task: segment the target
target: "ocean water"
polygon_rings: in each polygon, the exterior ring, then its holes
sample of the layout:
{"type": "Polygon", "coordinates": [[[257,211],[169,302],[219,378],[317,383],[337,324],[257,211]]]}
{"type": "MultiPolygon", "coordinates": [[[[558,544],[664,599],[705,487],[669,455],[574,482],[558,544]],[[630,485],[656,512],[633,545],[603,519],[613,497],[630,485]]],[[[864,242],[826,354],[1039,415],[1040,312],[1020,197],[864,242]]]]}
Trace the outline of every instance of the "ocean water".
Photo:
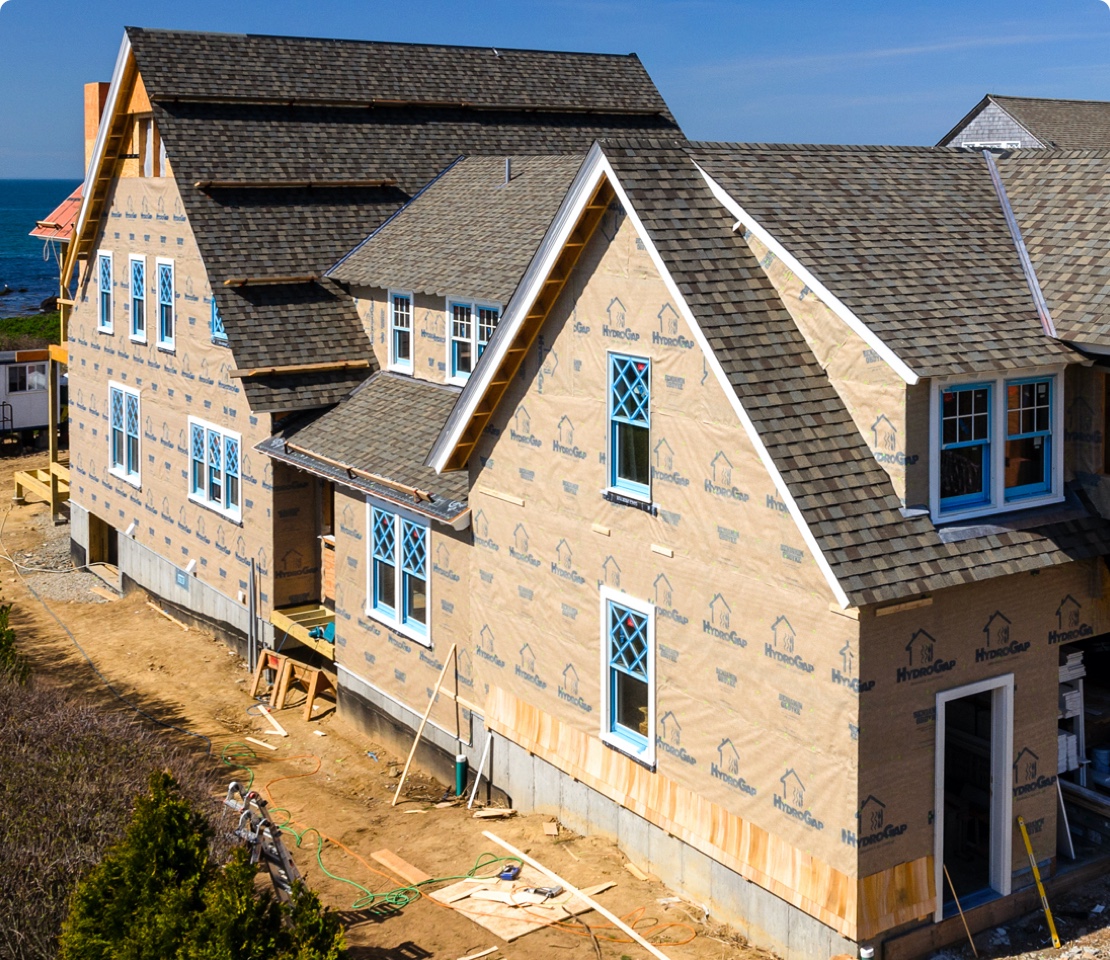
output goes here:
{"type": "Polygon", "coordinates": [[[78,180],[0,180],[0,292],[8,286],[13,292],[0,296],[0,318],[37,313],[42,300],[58,293],[57,244],[53,245],[44,258],[44,241],[28,236],[38,220],[45,219],[77,186],[78,180]]]}

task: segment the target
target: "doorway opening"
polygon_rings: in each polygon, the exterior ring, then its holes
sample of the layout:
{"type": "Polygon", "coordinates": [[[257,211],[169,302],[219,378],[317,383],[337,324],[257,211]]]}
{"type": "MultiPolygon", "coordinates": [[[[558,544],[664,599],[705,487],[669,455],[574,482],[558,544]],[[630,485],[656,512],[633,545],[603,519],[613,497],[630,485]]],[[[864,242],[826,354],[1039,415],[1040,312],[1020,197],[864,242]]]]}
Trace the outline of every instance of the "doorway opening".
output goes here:
{"type": "Polygon", "coordinates": [[[113,567],[118,567],[119,560],[118,541],[118,531],[110,524],[90,512],[88,516],[89,533],[88,554],[88,564],[107,564],[113,567]]]}
{"type": "Polygon", "coordinates": [[[1012,749],[1012,675],[985,681],[937,694],[935,845],[938,920],[956,911],[953,889],[964,907],[1010,893],[1012,832],[1010,821],[1012,798],[1009,775],[1012,749]]]}

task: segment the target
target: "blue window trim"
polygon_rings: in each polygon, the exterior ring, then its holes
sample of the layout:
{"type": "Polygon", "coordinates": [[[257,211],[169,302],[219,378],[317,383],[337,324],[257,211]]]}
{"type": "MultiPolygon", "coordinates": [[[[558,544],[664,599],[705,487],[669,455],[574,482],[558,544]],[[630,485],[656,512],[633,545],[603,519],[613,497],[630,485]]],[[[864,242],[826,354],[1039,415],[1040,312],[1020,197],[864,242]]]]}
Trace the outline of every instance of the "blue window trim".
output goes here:
{"type": "Polygon", "coordinates": [[[210,336],[213,343],[224,345],[228,343],[226,331],[223,320],[218,307],[214,294],[211,299],[210,336]]]}
{"type": "Polygon", "coordinates": [[[137,392],[116,384],[109,384],[109,473],[137,486],[141,479],[140,415],[140,398],[137,392]]]}
{"type": "Polygon", "coordinates": [[[396,615],[397,566],[396,559],[396,515],[376,507],[372,511],[372,588],[371,603],[373,609],[393,619],[396,615]],[[387,598],[381,596],[379,570],[382,565],[391,567],[394,573],[394,596],[387,598]]]}
{"type": "Polygon", "coordinates": [[[610,353],[608,367],[609,469],[609,484],[611,489],[620,491],[645,500],[651,500],[651,483],[643,484],[619,476],[619,433],[614,424],[622,423],[648,430],[650,447],[650,386],[651,362],[649,358],[610,353]],[[644,368],[631,383],[621,368],[643,363],[644,368]],[[641,398],[633,398],[628,391],[640,382],[645,386],[645,395],[641,398]]]}
{"type": "Polygon", "coordinates": [[[474,371],[501,318],[502,310],[500,304],[461,298],[448,298],[446,308],[446,333],[448,360],[448,380],[458,383],[465,383],[474,371]],[[465,335],[455,335],[455,307],[465,308],[470,314],[465,335]],[[461,345],[470,345],[470,371],[460,371],[458,362],[461,345]]]}
{"type": "Polygon", "coordinates": [[[189,499],[211,509],[236,522],[241,522],[242,510],[242,487],[240,476],[241,436],[190,416],[189,421],[189,499]]]}
{"type": "Polygon", "coordinates": [[[368,502],[369,556],[367,614],[396,631],[425,646],[431,646],[429,638],[432,612],[429,567],[430,530],[428,525],[417,518],[368,502]],[[409,606],[409,592],[414,580],[422,582],[425,599],[425,623],[416,618],[409,606]],[[387,566],[392,569],[393,593],[389,597],[381,594],[382,568],[387,566]]]}
{"type": "Polygon", "coordinates": [[[941,513],[954,511],[964,508],[988,505],[992,498],[992,444],[994,429],[994,395],[993,384],[988,382],[979,382],[971,384],[961,384],[940,388],[938,398],[938,429],[940,436],[939,450],[941,458],[945,450],[979,446],[983,447],[983,484],[980,492],[939,499],[941,513]],[[944,399],[947,394],[964,392],[984,389],[987,393],[987,437],[983,440],[960,441],[945,443],[943,438],[944,420],[944,399]]]}
{"type": "Polygon", "coordinates": [[[413,355],[415,346],[414,331],[414,305],[412,293],[396,291],[389,291],[389,333],[390,367],[405,372],[411,372],[413,368],[413,355]],[[409,341],[408,358],[399,358],[398,342],[400,331],[406,331],[409,335],[409,341]],[[407,326],[397,326],[397,307],[399,301],[403,301],[407,306],[407,326]]]}
{"type": "Polygon", "coordinates": [[[599,712],[600,738],[606,744],[649,768],[654,769],[657,739],[655,735],[657,721],[655,651],[656,612],[653,604],[602,585],[600,589],[601,671],[602,708],[599,712]],[[621,725],[617,719],[618,681],[622,676],[631,676],[646,685],[647,733],[621,725]],[[629,636],[619,636],[618,625],[623,624],[629,615],[638,625],[639,644],[628,644],[629,636]]]}
{"type": "Polygon", "coordinates": [[[649,629],[649,616],[613,600],[607,600],[608,641],[609,701],[608,729],[610,733],[628,740],[639,752],[646,748],[649,739],[637,731],[622,725],[616,717],[618,675],[623,674],[643,683],[650,699],[651,694],[647,663],[647,659],[650,654],[649,629]],[[630,632],[626,625],[629,619],[638,625],[630,632]],[[633,646],[638,641],[643,648],[637,652],[633,646]]]}
{"type": "Polygon", "coordinates": [[[112,277],[113,269],[111,252],[98,252],[97,259],[98,304],[97,330],[108,334],[113,332],[112,311],[112,277]]]}
{"type": "Polygon", "coordinates": [[[146,258],[142,256],[133,256],[129,257],[130,271],[130,317],[129,321],[130,339],[137,342],[146,343],[146,323],[147,319],[145,305],[146,298],[145,275],[146,258]]]}
{"type": "MultiPolygon", "coordinates": [[[[412,615],[408,601],[410,584],[414,579],[423,582],[425,590],[425,599],[427,595],[427,528],[407,520],[401,520],[401,527],[402,580],[401,593],[402,623],[419,633],[426,634],[427,624],[421,622],[412,615]]],[[[425,620],[429,612],[426,604],[425,609],[425,620]]]]}
{"type": "Polygon", "coordinates": [[[1039,437],[1044,437],[1044,476],[1040,482],[1005,489],[1004,495],[1007,502],[1015,501],[1044,494],[1052,490],[1052,467],[1053,447],[1052,440],[1055,399],[1053,385],[1054,377],[1030,377],[1005,381],[1006,400],[1003,419],[1004,427],[1003,446],[1007,441],[1039,437]],[[1009,434],[1009,386],[1045,383],[1048,389],[1048,427],[1044,430],[1013,434],[1009,434]]]}
{"type": "Polygon", "coordinates": [[[174,308],[175,288],[174,265],[172,261],[158,259],[156,263],[158,313],[157,318],[157,343],[160,348],[170,350],[174,348],[175,340],[175,325],[174,308]]]}

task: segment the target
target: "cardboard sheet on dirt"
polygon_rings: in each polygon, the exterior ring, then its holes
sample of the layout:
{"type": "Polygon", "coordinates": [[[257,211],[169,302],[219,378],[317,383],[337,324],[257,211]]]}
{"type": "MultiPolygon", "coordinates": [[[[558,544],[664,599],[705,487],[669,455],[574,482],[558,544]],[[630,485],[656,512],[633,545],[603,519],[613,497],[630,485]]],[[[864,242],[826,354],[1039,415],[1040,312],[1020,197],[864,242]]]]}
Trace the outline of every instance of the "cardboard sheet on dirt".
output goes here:
{"type": "MultiPolygon", "coordinates": [[[[74,500],[122,531],[136,521],[135,539],[182,568],[197,559],[196,576],[232,598],[246,590],[250,559],[255,559],[261,576],[262,611],[312,591],[317,571],[309,537],[297,538],[306,518],[316,519],[301,490],[286,482],[275,506],[273,471],[269,460],[253,451],[253,446],[269,435],[270,416],[252,416],[238,381],[228,375],[235,364],[229,348],[211,342],[211,289],[173,178],[120,178],[108,200],[110,210],[96,248],[113,252],[113,334],[97,331],[98,293],[95,255],[79,279],[78,302],[70,322],[70,335],[100,362],[72,366],[69,373],[74,500]],[[205,417],[219,428],[241,434],[240,459],[242,510],[247,520],[241,524],[189,499],[189,414],[205,417]],[[141,490],[109,473],[109,380],[140,390],[141,490]],[[156,345],[157,303],[156,258],[172,259],[174,267],[175,347],[169,353],[156,345]],[[145,344],[131,339],[130,254],[146,256],[145,344]],[[289,531],[281,557],[274,557],[271,518],[283,512],[289,531]]],[[[188,603],[187,586],[172,600],[188,603]]]]}
{"type": "Polygon", "coordinates": [[[912,435],[906,428],[906,384],[878,353],[853,331],[796,275],[773,253],[747,230],[743,236],[769,278],[843,401],[862,435],[892,480],[898,496],[905,502],[907,466],[923,463],[928,447],[928,435],[912,435]]]}
{"type": "MultiPolygon", "coordinates": [[[[1072,642],[1110,630],[1110,612],[1103,598],[1110,576],[1100,563],[1079,562],[1045,571],[958,587],[937,594],[931,606],[863,621],[861,675],[868,689],[860,697],[860,836],[861,874],[874,872],[889,864],[933,855],[934,830],[932,824],[937,692],[1009,673],[1014,675],[1013,755],[1005,764],[1012,771],[1013,817],[1021,814],[1030,825],[1034,850],[1040,860],[1056,855],[1056,796],[1058,687],[1056,681],[1060,653],[1072,642]]],[[[1018,872],[1028,868],[1022,841],[1014,825],[1013,868],[1018,872]]]]}
{"type": "Polygon", "coordinates": [[[627,220],[611,216],[580,262],[577,276],[554,311],[471,461],[474,552],[471,607],[477,686],[497,685],[594,737],[602,726],[601,585],[655,606],[657,715],[655,730],[659,773],[730,808],[853,876],[855,854],[840,841],[839,828],[854,817],[857,699],[848,682],[855,676],[855,622],[830,613],[826,583],[703,356],[627,220]],[[607,355],[612,352],[651,359],[651,490],[659,515],[606,501],[607,355]]]}

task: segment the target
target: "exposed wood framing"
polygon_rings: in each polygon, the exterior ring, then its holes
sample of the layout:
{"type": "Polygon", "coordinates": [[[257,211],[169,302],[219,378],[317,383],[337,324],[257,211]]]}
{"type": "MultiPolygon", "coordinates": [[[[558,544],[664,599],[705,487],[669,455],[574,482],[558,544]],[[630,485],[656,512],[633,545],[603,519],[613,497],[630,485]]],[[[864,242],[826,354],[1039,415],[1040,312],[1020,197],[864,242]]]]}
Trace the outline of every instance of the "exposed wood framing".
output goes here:
{"type": "Polygon", "coordinates": [[[56,344],[51,343],[48,348],[48,355],[49,359],[62,364],[68,364],[68,347],[64,345],[56,344]]]}
{"type": "Polygon", "coordinates": [[[334,361],[300,364],[249,368],[234,368],[229,371],[229,376],[236,378],[247,378],[259,376],[275,375],[366,368],[370,366],[370,362],[367,358],[356,360],[334,361]]]}
{"type": "Polygon", "coordinates": [[[398,181],[394,178],[379,178],[377,179],[336,179],[322,180],[318,179],[282,180],[199,180],[193,184],[196,189],[206,192],[210,190],[233,189],[247,190],[252,189],[294,189],[317,188],[372,188],[397,186],[398,181]]]}
{"type": "Polygon", "coordinates": [[[251,285],[278,285],[301,284],[315,282],[320,279],[319,275],[314,273],[305,275],[280,275],[268,277],[254,277],[246,276],[226,278],[223,282],[224,287],[241,287],[251,285]]]}
{"type": "Polygon", "coordinates": [[[489,421],[560,296],[583,251],[588,244],[615,194],[609,182],[603,177],[590,201],[585,207],[529,312],[524,317],[513,344],[505,354],[486,391],[444,468],[446,472],[464,468],[489,421]]]}
{"type": "Polygon", "coordinates": [[[370,472],[353,467],[298,446],[287,441],[285,445],[286,449],[314,459],[346,472],[352,476],[358,476],[410,496],[418,502],[432,502],[434,494],[423,490],[385,478],[370,472]]]}

